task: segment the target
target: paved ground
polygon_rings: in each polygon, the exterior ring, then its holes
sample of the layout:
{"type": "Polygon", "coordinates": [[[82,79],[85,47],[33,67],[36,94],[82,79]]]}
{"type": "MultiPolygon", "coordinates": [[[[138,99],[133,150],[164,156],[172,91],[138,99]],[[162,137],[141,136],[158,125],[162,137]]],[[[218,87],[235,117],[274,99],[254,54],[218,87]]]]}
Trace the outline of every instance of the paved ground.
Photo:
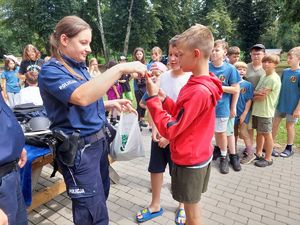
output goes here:
{"type": "MultiPolygon", "coordinates": [[[[203,196],[201,201],[203,210],[204,225],[243,225],[241,224],[254,225],[264,224],[273,225],[300,225],[300,153],[296,152],[292,157],[287,159],[279,158],[274,158],[274,164],[267,168],[258,168],[253,165],[254,164],[243,166],[241,172],[234,172],[231,168],[229,174],[225,175],[221,175],[217,169],[217,162],[213,162],[213,167],[208,191],[203,196]]],[[[109,198],[107,203],[108,205],[111,225],[125,225],[136,224],[135,219],[135,212],[149,204],[151,197],[149,190],[150,185],[149,176],[147,169],[149,157],[150,141],[150,134],[144,129],[143,134],[145,147],[147,151],[146,157],[137,159],[127,162],[114,162],[113,167],[121,177],[120,184],[112,185],[109,198]]],[[[72,224],[71,202],[65,193],[36,209],[29,214],[29,224],[50,225],[50,224],[67,225],[72,224]]],[[[174,224],[175,211],[177,204],[172,198],[169,190],[170,184],[170,178],[166,172],[165,179],[165,184],[162,191],[162,206],[165,210],[163,216],[144,223],[145,225],[156,224],[174,224]]],[[[51,172],[51,167],[44,167],[37,189],[48,184],[53,181],[48,177],[51,172]]]]}

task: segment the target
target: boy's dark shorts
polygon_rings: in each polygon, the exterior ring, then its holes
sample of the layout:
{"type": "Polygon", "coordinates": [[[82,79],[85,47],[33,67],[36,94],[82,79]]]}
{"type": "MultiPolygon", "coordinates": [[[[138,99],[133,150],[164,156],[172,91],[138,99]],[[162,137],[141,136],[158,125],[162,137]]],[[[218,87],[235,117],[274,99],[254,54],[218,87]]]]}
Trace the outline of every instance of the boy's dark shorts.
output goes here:
{"type": "Polygon", "coordinates": [[[171,159],[171,155],[169,147],[169,145],[168,145],[164,148],[160,148],[158,144],[158,142],[154,142],[152,139],[151,144],[151,152],[148,170],[151,173],[164,173],[166,168],[166,165],[169,164],[169,172],[171,176],[172,167],[173,163],[171,159]]]}
{"type": "Polygon", "coordinates": [[[267,118],[255,116],[252,116],[252,128],[257,130],[257,132],[264,133],[268,133],[272,132],[272,122],[273,118],[267,118]]]}
{"type": "Polygon", "coordinates": [[[202,168],[192,168],[182,167],[175,164],[173,165],[171,178],[172,180],[171,185],[172,191],[172,195],[175,200],[179,202],[193,204],[199,202],[201,198],[201,194],[207,191],[207,188],[210,175],[211,167],[210,162],[208,165],[202,168]]]}

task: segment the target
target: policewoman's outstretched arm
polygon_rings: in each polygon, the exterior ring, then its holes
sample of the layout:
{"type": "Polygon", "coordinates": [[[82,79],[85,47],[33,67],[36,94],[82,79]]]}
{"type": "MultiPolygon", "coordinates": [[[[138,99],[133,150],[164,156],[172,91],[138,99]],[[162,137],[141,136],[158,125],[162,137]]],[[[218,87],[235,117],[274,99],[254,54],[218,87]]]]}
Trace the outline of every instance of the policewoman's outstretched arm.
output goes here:
{"type": "Polygon", "coordinates": [[[123,74],[132,73],[136,72],[142,74],[146,73],[147,69],[145,65],[140,62],[137,61],[133,62],[118,64],[107,70],[99,76],[80,86],[75,90],[71,96],[70,102],[79,105],[84,106],[88,105],[93,102],[94,102],[105,95],[107,90],[113,85],[115,81],[119,79],[123,74]]]}

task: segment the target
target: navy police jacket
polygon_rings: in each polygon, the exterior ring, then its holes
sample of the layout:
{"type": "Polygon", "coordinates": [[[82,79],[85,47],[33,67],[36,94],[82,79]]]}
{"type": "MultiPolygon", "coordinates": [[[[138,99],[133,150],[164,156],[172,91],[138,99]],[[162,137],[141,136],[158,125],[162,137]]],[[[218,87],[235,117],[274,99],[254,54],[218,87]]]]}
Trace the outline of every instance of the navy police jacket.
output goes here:
{"type": "Polygon", "coordinates": [[[73,91],[81,85],[90,80],[90,76],[87,70],[85,63],[80,63],[68,57],[64,56],[63,57],[66,63],[77,73],[84,79],[82,81],[70,73],[63,64],[56,59],[52,58],[44,64],[39,75],[38,81],[41,94],[48,117],[52,123],[50,127],[51,130],[55,129],[59,129],[63,131],[67,134],[71,134],[76,130],[80,132],[80,136],[87,136],[99,131],[107,121],[105,115],[104,104],[102,98],[94,102],[87,106],[83,106],[75,105],[69,102],[73,91]]]}
{"type": "Polygon", "coordinates": [[[3,98],[1,92],[0,93],[0,166],[13,161],[17,160],[20,156],[25,143],[25,140],[23,132],[15,116],[9,107],[8,107],[3,98]]]}

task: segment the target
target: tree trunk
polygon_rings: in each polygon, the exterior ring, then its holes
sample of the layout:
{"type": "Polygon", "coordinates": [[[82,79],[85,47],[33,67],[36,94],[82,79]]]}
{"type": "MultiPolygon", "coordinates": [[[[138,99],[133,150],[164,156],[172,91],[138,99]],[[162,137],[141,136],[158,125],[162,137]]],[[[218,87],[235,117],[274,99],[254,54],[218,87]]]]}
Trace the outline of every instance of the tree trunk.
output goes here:
{"type": "Polygon", "coordinates": [[[106,44],[106,40],[105,39],[103,26],[101,13],[100,8],[100,0],[97,0],[97,16],[98,14],[97,22],[98,20],[97,26],[100,32],[101,36],[101,37],[103,48],[104,55],[106,63],[109,61],[109,55],[106,44]]]}
{"type": "Polygon", "coordinates": [[[124,48],[123,52],[124,56],[127,56],[129,43],[130,34],[132,22],[132,9],[134,0],[131,0],[129,11],[128,22],[127,26],[126,35],[124,43],[124,48]]]}

